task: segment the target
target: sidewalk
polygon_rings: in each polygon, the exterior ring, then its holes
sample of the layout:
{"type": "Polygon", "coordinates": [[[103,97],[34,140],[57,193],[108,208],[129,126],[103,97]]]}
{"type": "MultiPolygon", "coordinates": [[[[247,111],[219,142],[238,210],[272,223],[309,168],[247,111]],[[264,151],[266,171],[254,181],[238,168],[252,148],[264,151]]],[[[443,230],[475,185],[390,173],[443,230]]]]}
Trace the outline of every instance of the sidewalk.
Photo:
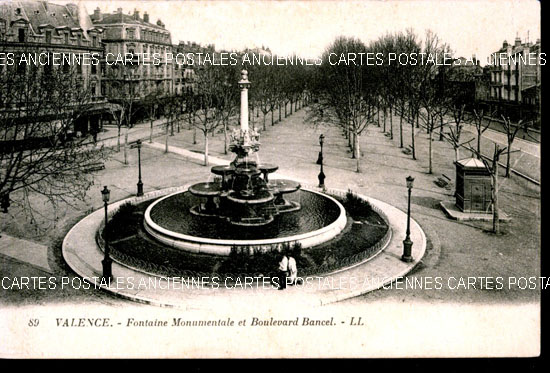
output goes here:
{"type": "MultiPolygon", "coordinates": [[[[369,260],[326,276],[308,278],[305,285],[288,287],[283,293],[264,283],[246,288],[234,285],[226,286],[222,278],[219,288],[182,288],[171,284],[169,279],[151,276],[115,262],[113,264],[113,275],[117,282],[105,287],[101,282],[103,252],[97,246],[95,237],[103,219],[103,209],[98,210],[75,225],[67,235],[63,243],[63,256],[71,268],[80,276],[100,287],[121,297],[153,305],[193,309],[218,309],[224,307],[240,307],[270,309],[292,305],[299,308],[327,304],[367,293],[393,281],[397,278],[405,275],[417,265],[424,254],[426,247],[426,238],[420,226],[412,219],[411,224],[411,238],[413,242],[413,256],[415,260],[411,263],[406,263],[400,260],[403,248],[402,240],[405,236],[406,214],[383,202],[369,198],[369,202],[385,212],[392,230],[392,236],[386,248],[377,255],[369,260]],[[138,284],[158,284],[153,287],[147,286],[138,289],[138,284]]],[[[133,201],[140,201],[186,188],[172,188],[162,192],[152,192],[142,197],[129,199],[133,201]]],[[[111,210],[128,200],[124,200],[110,205],[111,210]]],[[[219,163],[214,158],[212,163],[219,163]]]]}

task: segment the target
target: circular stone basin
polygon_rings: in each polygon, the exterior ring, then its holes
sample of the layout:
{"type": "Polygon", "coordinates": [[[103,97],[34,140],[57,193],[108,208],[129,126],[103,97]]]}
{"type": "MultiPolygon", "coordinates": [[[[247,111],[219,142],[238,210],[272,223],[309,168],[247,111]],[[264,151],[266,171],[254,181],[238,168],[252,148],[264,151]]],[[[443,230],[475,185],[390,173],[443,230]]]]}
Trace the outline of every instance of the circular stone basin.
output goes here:
{"type": "Polygon", "coordinates": [[[268,184],[268,188],[273,191],[273,192],[278,194],[279,192],[280,194],[291,193],[297,191],[301,187],[300,183],[297,182],[292,180],[282,179],[278,179],[274,180],[270,180],[268,184]]]}
{"type": "Polygon", "coordinates": [[[203,196],[212,197],[217,196],[221,194],[221,189],[219,183],[213,182],[204,182],[202,183],[195,184],[189,187],[189,192],[195,195],[199,196],[203,196]]]}
{"type": "Polygon", "coordinates": [[[230,173],[233,173],[235,169],[234,168],[234,167],[226,165],[224,165],[219,166],[215,166],[211,168],[211,172],[217,175],[223,176],[230,173]]]}
{"type": "Polygon", "coordinates": [[[262,172],[272,173],[278,170],[279,167],[277,165],[271,164],[265,163],[267,164],[261,164],[258,166],[256,167],[262,172]]]}
{"type": "Polygon", "coordinates": [[[254,192],[248,195],[242,192],[240,193],[232,192],[227,195],[227,199],[231,201],[236,203],[247,204],[264,204],[271,201],[275,198],[272,194],[267,191],[257,191],[259,192],[254,192]]]}
{"type": "Polygon", "coordinates": [[[222,255],[229,255],[232,246],[244,246],[260,248],[266,250],[272,249],[286,243],[299,242],[303,248],[312,247],[332,239],[343,230],[347,222],[346,212],[341,204],[333,198],[319,192],[308,190],[300,190],[295,193],[287,195],[289,200],[294,201],[303,207],[299,210],[278,215],[272,223],[259,227],[240,227],[214,217],[195,216],[189,212],[190,208],[200,202],[199,198],[194,196],[189,192],[178,192],[159,199],[149,205],[145,212],[145,228],[148,233],[160,242],[175,248],[192,252],[222,255]]]}

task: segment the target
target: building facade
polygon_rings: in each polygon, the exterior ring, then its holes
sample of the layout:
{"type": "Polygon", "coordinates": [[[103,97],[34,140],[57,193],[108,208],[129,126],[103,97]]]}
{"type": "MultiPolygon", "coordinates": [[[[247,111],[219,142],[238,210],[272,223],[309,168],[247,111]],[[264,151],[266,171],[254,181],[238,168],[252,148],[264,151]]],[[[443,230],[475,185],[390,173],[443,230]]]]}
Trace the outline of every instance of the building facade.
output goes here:
{"type": "Polygon", "coordinates": [[[205,68],[205,65],[198,63],[198,57],[201,54],[207,54],[211,55],[215,54],[215,46],[211,44],[204,46],[195,42],[181,42],[180,40],[179,44],[173,46],[174,56],[174,94],[179,95],[192,94],[197,92],[197,84],[195,78],[196,71],[199,69],[205,68]]]}
{"type": "Polygon", "coordinates": [[[100,27],[104,30],[103,37],[105,59],[103,68],[104,92],[107,97],[114,96],[113,88],[117,85],[126,85],[129,93],[137,100],[143,100],[146,96],[154,94],[158,97],[174,95],[173,62],[169,57],[172,53],[171,35],[160,19],[155,23],[150,22],[149,15],[145,12],[141,18],[139,11],[134,10],[133,14],[124,14],[121,8],[110,14],[103,14],[98,7],[91,17],[93,23],[96,27],[100,27]]]}
{"type": "Polygon", "coordinates": [[[522,43],[521,38],[516,38],[514,44],[509,44],[505,41],[500,49],[491,55],[489,74],[490,75],[489,94],[486,102],[491,113],[498,118],[502,115],[509,117],[513,121],[532,121],[535,127],[540,126],[540,85],[541,81],[539,56],[540,50],[540,39],[533,44],[528,42],[522,43]]]}
{"type": "Polygon", "coordinates": [[[101,115],[104,110],[105,101],[102,96],[102,77],[99,63],[93,63],[103,58],[102,29],[93,25],[84,7],[73,4],[62,5],[54,4],[44,1],[11,1],[0,3],[0,52],[4,57],[4,62],[0,64],[0,73],[5,77],[11,72],[20,77],[33,73],[45,73],[56,67],[68,74],[78,82],[78,86],[84,87],[88,93],[86,99],[94,103],[86,113],[79,118],[75,125],[74,132],[87,133],[92,130],[98,130],[101,125],[100,121],[101,115]],[[52,56],[73,56],[70,62],[60,59],[56,62],[52,56]],[[21,63],[23,55],[29,55],[29,60],[25,63],[21,63]],[[41,56],[32,61],[31,56],[41,56]],[[11,56],[11,64],[7,56],[11,56]]]}

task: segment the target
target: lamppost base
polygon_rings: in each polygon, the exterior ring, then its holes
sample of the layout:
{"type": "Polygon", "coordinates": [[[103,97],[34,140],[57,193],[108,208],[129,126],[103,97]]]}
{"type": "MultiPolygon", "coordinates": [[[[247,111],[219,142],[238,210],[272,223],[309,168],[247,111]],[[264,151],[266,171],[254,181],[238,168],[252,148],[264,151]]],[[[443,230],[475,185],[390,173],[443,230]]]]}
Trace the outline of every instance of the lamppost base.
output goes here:
{"type": "Polygon", "coordinates": [[[323,172],[321,171],[318,176],[319,184],[318,186],[324,190],[325,188],[325,186],[324,181],[326,177],[325,176],[323,172]]]}
{"type": "Polygon", "coordinates": [[[137,184],[137,195],[138,197],[143,196],[144,192],[143,194],[143,184],[140,180],[137,184]]]}
{"type": "Polygon", "coordinates": [[[413,243],[408,236],[403,242],[403,246],[404,250],[402,255],[401,260],[408,263],[413,262],[414,260],[412,256],[412,247],[413,243]]]}
{"type": "Polygon", "coordinates": [[[413,257],[411,256],[407,256],[403,255],[401,258],[402,261],[405,262],[409,263],[414,261],[413,257]]]}
{"type": "Polygon", "coordinates": [[[102,278],[103,281],[108,282],[113,278],[112,271],[112,259],[111,259],[107,257],[102,260],[103,273],[102,278]]]}

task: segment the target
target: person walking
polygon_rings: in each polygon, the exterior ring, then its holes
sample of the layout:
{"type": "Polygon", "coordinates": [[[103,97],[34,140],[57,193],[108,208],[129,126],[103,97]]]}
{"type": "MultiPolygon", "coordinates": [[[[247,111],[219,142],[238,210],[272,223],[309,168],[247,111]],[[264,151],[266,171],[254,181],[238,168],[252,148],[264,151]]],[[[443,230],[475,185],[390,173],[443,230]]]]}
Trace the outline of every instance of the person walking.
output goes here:
{"type": "Polygon", "coordinates": [[[295,258],[289,255],[288,259],[288,263],[289,279],[288,283],[291,285],[296,285],[297,283],[297,266],[295,258]]]}
{"type": "Polygon", "coordinates": [[[279,284],[278,290],[284,290],[286,287],[288,272],[288,267],[289,261],[287,255],[283,253],[280,260],[278,269],[279,275],[279,284]]]}

